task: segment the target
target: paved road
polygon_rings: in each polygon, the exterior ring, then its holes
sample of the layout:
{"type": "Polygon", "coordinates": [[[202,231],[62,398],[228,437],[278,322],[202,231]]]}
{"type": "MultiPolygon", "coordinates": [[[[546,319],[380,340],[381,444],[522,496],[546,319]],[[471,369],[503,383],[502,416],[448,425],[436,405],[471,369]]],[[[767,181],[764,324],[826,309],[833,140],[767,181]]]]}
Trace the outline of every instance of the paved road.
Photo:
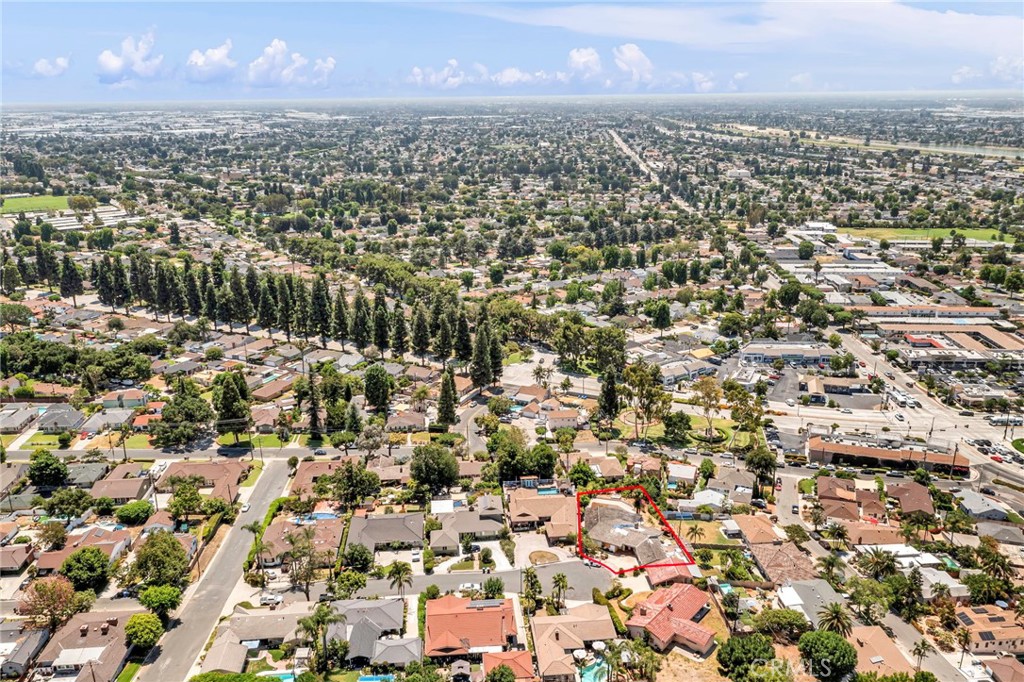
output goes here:
{"type": "Polygon", "coordinates": [[[282,494],[288,478],[287,463],[272,460],[265,468],[257,481],[250,500],[251,510],[240,515],[186,604],[178,615],[178,624],[166,634],[159,647],[164,654],[159,656],[154,663],[141,670],[137,678],[141,682],[177,682],[186,680],[194,662],[202,650],[216,624],[226,602],[242,574],[242,564],[252,542],[252,535],[241,526],[262,518],[272,501],[282,494]]]}
{"type": "MultiPolygon", "coordinates": [[[[609,589],[615,576],[604,567],[589,567],[577,560],[552,565],[537,567],[536,571],[546,593],[551,592],[553,575],[563,572],[568,579],[570,590],[567,599],[591,601],[593,588],[598,586],[603,592],[609,589]]],[[[503,580],[507,592],[521,592],[521,573],[519,568],[508,571],[497,571],[490,574],[484,574],[480,572],[460,572],[456,573],[414,576],[412,586],[405,589],[405,594],[418,594],[430,585],[437,585],[441,591],[455,590],[463,583],[483,583],[487,578],[497,577],[503,580]]],[[[398,595],[398,590],[392,588],[387,580],[369,580],[366,588],[356,595],[362,597],[398,595]]],[[[286,602],[304,601],[304,595],[299,591],[291,591],[286,596],[286,602]]],[[[326,584],[318,583],[311,592],[311,598],[316,599],[326,591],[326,584]]]]}

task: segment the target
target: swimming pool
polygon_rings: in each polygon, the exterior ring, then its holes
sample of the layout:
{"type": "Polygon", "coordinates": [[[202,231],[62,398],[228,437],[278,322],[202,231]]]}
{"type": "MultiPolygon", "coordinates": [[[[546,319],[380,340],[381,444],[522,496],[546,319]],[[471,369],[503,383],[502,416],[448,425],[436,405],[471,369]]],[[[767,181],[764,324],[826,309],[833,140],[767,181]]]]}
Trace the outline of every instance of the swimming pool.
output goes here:
{"type": "Polygon", "coordinates": [[[394,682],[395,676],[391,674],[387,674],[385,675],[376,675],[362,676],[358,678],[358,682],[394,682]]]}
{"type": "Polygon", "coordinates": [[[266,672],[258,673],[256,677],[265,678],[271,678],[279,680],[283,682],[295,682],[296,677],[293,673],[289,671],[284,672],[268,671],[266,672]]]}
{"type": "Polygon", "coordinates": [[[537,488],[537,495],[554,495],[559,493],[557,488],[537,488]]]}
{"type": "Polygon", "coordinates": [[[582,669],[580,675],[582,682],[604,682],[607,675],[607,668],[603,660],[599,659],[588,665],[582,669]]]}
{"type": "Polygon", "coordinates": [[[727,595],[733,592],[732,586],[728,583],[719,583],[719,589],[722,595],[727,595]]]}

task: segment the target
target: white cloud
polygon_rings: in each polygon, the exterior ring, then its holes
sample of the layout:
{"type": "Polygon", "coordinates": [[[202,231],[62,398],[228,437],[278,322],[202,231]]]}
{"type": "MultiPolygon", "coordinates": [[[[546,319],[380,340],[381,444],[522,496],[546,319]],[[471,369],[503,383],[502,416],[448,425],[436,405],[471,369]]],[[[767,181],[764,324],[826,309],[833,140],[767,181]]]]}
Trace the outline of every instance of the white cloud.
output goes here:
{"type": "Polygon", "coordinates": [[[614,60],[619,69],[629,75],[630,80],[635,83],[652,81],[654,67],[652,62],[636,44],[626,43],[613,49],[614,60]]]}
{"type": "Polygon", "coordinates": [[[990,63],[990,72],[992,76],[1002,81],[1020,83],[1024,78],[1024,58],[1019,56],[1015,58],[1009,58],[1005,56],[999,56],[990,63]]]}
{"type": "Polygon", "coordinates": [[[263,51],[261,55],[248,65],[248,82],[256,87],[290,86],[298,83],[301,77],[301,71],[308,63],[308,59],[297,52],[289,54],[286,42],[275,37],[263,51]]]}
{"type": "Polygon", "coordinates": [[[811,74],[807,72],[803,72],[794,75],[789,79],[789,83],[794,86],[801,89],[810,89],[813,84],[813,79],[811,74]]]}
{"type": "Polygon", "coordinates": [[[430,87],[444,89],[454,89],[468,83],[478,82],[480,75],[480,69],[474,69],[478,72],[476,77],[468,74],[460,67],[458,61],[454,58],[448,60],[443,68],[436,70],[431,67],[414,67],[406,81],[422,87],[430,87]]]}
{"type": "Polygon", "coordinates": [[[57,57],[52,60],[45,58],[38,59],[34,64],[32,70],[33,75],[46,78],[56,77],[61,75],[69,68],[69,58],[65,57],[57,57]]]}
{"type": "Polygon", "coordinates": [[[134,37],[129,36],[122,41],[119,55],[108,49],[99,54],[97,61],[99,71],[98,75],[101,82],[112,84],[122,83],[136,78],[147,79],[157,76],[163,61],[163,54],[151,56],[155,43],[154,33],[150,31],[139,38],[137,42],[134,37]]]}
{"type": "Polygon", "coordinates": [[[578,74],[585,79],[595,76],[601,73],[602,69],[601,59],[596,49],[589,47],[572,49],[569,53],[567,62],[570,72],[578,74]]]}
{"type": "Polygon", "coordinates": [[[716,84],[713,73],[691,72],[691,78],[695,92],[705,93],[714,89],[716,84]]]}
{"type": "Polygon", "coordinates": [[[844,48],[882,46],[887,48],[935,50],[938,45],[946,52],[965,51],[990,57],[1020,54],[1024,20],[1019,14],[976,14],[891,2],[834,2],[796,3],[776,2],[696,4],[680,3],[647,5],[590,3],[556,6],[525,3],[505,6],[482,3],[459,8],[464,11],[527,25],[561,27],[578,33],[638,41],[650,40],[685,45],[688,49],[727,52],[777,52],[783,46],[828,52],[844,48]]]}
{"type": "Polygon", "coordinates": [[[963,84],[981,78],[983,75],[981,71],[965,65],[954,70],[951,76],[952,83],[957,84],[963,84]]]}
{"type": "Polygon", "coordinates": [[[232,46],[232,41],[228,38],[222,45],[202,51],[195,49],[189,55],[186,66],[186,74],[188,79],[195,82],[209,82],[222,79],[230,75],[237,66],[237,62],[230,58],[230,53],[232,46]]]}
{"type": "Polygon", "coordinates": [[[326,86],[328,81],[336,66],[336,60],[331,56],[326,59],[316,59],[314,64],[313,73],[313,77],[311,81],[312,85],[320,87],[326,86]]]}
{"type": "Polygon", "coordinates": [[[737,82],[747,79],[750,73],[743,71],[745,72],[737,72],[733,74],[732,79],[733,81],[737,82]]]}

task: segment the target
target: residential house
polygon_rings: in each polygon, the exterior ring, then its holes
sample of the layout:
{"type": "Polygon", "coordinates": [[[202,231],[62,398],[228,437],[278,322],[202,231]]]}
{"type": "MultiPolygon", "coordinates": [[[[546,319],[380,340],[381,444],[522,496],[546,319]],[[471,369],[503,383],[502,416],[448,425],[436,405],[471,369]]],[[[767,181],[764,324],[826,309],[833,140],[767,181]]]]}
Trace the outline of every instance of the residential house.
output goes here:
{"type": "Polygon", "coordinates": [[[504,528],[503,515],[503,510],[482,510],[476,509],[440,514],[436,515],[443,528],[430,532],[430,548],[438,555],[453,555],[458,553],[461,538],[469,536],[476,540],[489,540],[496,539],[504,528]]]}
{"type": "Polygon", "coordinates": [[[920,513],[934,515],[934,507],[927,487],[912,481],[892,484],[887,485],[887,493],[888,497],[896,499],[899,503],[902,514],[920,513]]]}
{"type": "Polygon", "coordinates": [[[237,499],[240,484],[251,468],[251,463],[231,460],[202,462],[179,461],[173,462],[169,465],[157,483],[157,490],[162,493],[171,492],[171,481],[176,478],[200,477],[203,481],[202,489],[209,489],[207,495],[222,499],[231,504],[237,499]]]}
{"type": "Polygon", "coordinates": [[[110,530],[93,525],[81,533],[69,535],[65,544],[62,549],[43,552],[38,558],[36,563],[37,575],[43,576],[58,571],[69,556],[79,549],[87,547],[96,547],[106,555],[112,565],[125,551],[131,549],[132,541],[130,532],[123,530],[110,530]]]}
{"type": "Polygon", "coordinates": [[[386,430],[392,432],[402,432],[406,433],[426,430],[427,426],[426,420],[426,416],[422,413],[410,410],[404,410],[388,417],[386,425],[386,430]]]}
{"type": "Polygon", "coordinates": [[[579,425],[580,415],[578,410],[570,408],[571,409],[561,409],[553,410],[547,413],[547,426],[549,430],[556,431],[562,428],[569,428],[576,429],[579,425]]]}
{"type": "Polygon", "coordinates": [[[141,611],[118,610],[78,613],[56,631],[37,657],[35,668],[38,674],[60,680],[79,682],[113,682],[123,668],[131,651],[131,646],[126,643],[124,627],[129,617],[141,611]]]}
{"type": "Polygon", "coordinates": [[[51,434],[66,432],[75,432],[83,425],[86,419],[85,414],[67,404],[50,404],[37,421],[36,426],[40,432],[51,434]]]}
{"type": "Polygon", "coordinates": [[[594,642],[615,639],[617,635],[607,608],[596,604],[582,604],[568,609],[566,614],[553,616],[537,615],[530,620],[539,677],[542,682],[575,682],[577,671],[573,656],[574,651],[592,646],[594,642]]]}
{"type": "Polygon", "coordinates": [[[885,632],[880,626],[855,626],[846,640],[855,648],[857,655],[857,662],[856,671],[859,675],[873,673],[880,677],[887,677],[901,673],[911,677],[915,674],[916,670],[898,648],[890,635],[885,632]]]}
{"type": "Polygon", "coordinates": [[[132,409],[143,407],[147,404],[147,397],[143,390],[135,388],[108,392],[102,399],[102,404],[104,409],[132,409]]]}
{"type": "Polygon", "coordinates": [[[976,524],[975,529],[979,537],[983,536],[987,536],[991,537],[1001,544],[1019,546],[1024,546],[1024,533],[1019,526],[1008,522],[1004,523],[993,521],[983,521],[976,524]]]}
{"type": "Polygon", "coordinates": [[[803,614],[806,619],[814,628],[818,627],[819,617],[826,607],[835,603],[844,604],[844,598],[834,590],[830,584],[823,579],[813,579],[788,581],[776,590],[776,597],[780,607],[797,611],[803,614]]]}
{"type": "Polygon", "coordinates": [[[718,491],[705,489],[694,493],[690,499],[681,499],[675,500],[676,508],[680,511],[694,513],[701,507],[708,507],[715,513],[719,512],[728,504],[729,500],[727,495],[718,491]]]}
{"type": "Polygon", "coordinates": [[[966,490],[956,495],[959,499],[959,509],[973,518],[981,520],[1004,521],[1008,520],[1008,513],[1006,509],[989,498],[970,490],[966,490]]]}
{"type": "Polygon", "coordinates": [[[0,675],[4,678],[24,678],[34,660],[49,638],[49,632],[45,629],[40,629],[27,627],[29,621],[21,620],[8,620],[0,623],[0,675]]]}
{"type": "Polygon", "coordinates": [[[778,584],[790,581],[809,580],[818,576],[813,561],[797,547],[796,543],[786,542],[780,545],[770,544],[761,544],[752,546],[750,550],[758,567],[767,579],[778,584]]]}
{"type": "Polygon", "coordinates": [[[698,474],[698,468],[692,465],[684,464],[676,462],[668,462],[667,467],[668,483],[682,483],[688,485],[695,485],[698,474]]]}
{"type": "Polygon", "coordinates": [[[418,513],[393,514],[369,516],[356,514],[351,520],[346,546],[363,545],[373,553],[378,546],[422,547],[424,538],[424,514],[418,513]]]}
{"type": "Polygon", "coordinates": [[[962,606],[957,609],[956,617],[962,627],[968,630],[971,636],[969,650],[976,654],[995,654],[1001,652],[1016,653],[1024,651],[1024,627],[1018,623],[1013,610],[1000,608],[994,605],[982,605],[970,607],[962,606]]]}
{"type": "Polygon", "coordinates": [[[297,538],[309,529],[313,529],[313,545],[321,558],[321,567],[327,567],[333,565],[340,547],[345,522],[339,518],[295,519],[284,516],[277,516],[264,531],[263,540],[266,549],[259,557],[262,566],[276,566],[288,563],[288,553],[292,546],[288,540],[289,536],[297,538]]]}
{"type": "Polygon", "coordinates": [[[427,601],[424,637],[426,656],[434,658],[452,658],[502,651],[508,646],[516,644],[517,633],[512,599],[473,600],[452,595],[427,601]]]}
{"type": "Polygon", "coordinates": [[[994,682],[1024,682],[1024,665],[1013,656],[1004,656],[996,659],[987,661],[986,666],[990,673],[994,682]]]}
{"type": "Polygon", "coordinates": [[[300,461],[297,467],[291,485],[291,494],[299,494],[300,492],[311,493],[315,490],[315,484],[321,477],[331,475],[349,463],[355,464],[361,460],[358,456],[353,455],[337,460],[300,461]]]}
{"type": "Polygon", "coordinates": [[[0,547],[0,574],[8,575],[21,573],[36,557],[37,552],[31,544],[27,543],[22,543],[18,544],[10,544],[0,547]]]}
{"type": "Polygon", "coordinates": [[[39,412],[37,408],[23,403],[12,403],[5,406],[0,411],[0,433],[5,434],[20,433],[26,429],[38,416],[39,412]]]}
{"type": "Polygon", "coordinates": [[[937,595],[944,592],[953,601],[964,603],[970,601],[970,590],[956,578],[945,571],[935,567],[918,567],[922,580],[922,596],[925,601],[930,603],[936,599],[937,595]],[[945,589],[937,589],[940,584],[945,589]]]}
{"type": "Polygon", "coordinates": [[[736,515],[732,519],[738,527],[748,545],[767,544],[780,544],[787,539],[786,535],[771,522],[766,516],[736,515]]]}
{"type": "Polygon", "coordinates": [[[116,505],[122,505],[129,502],[148,498],[152,490],[152,480],[146,476],[126,477],[115,477],[111,475],[104,479],[96,482],[90,489],[90,493],[93,499],[108,498],[112,499],[116,505]]]}
{"type": "Polygon", "coordinates": [[[720,468],[717,476],[709,480],[704,489],[722,493],[734,504],[745,504],[751,502],[754,485],[754,475],[746,470],[720,468]]]}
{"type": "Polygon", "coordinates": [[[676,584],[669,587],[657,590],[650,597],[636,605],[626,625],[632,638],[641,638],[646,635],[654,648],[663,651],[675,643],[701,655],[707,655],[714,646],[714,631],[697,624],[708,611],[708,594],[690,584],[676,584]]]}
{"type": "Polygon", "coordinates": [[[286,643],[300,643],[304,637],[298,630],[298,620],[309,614],[309,604],[294,603],[280,606],[272,612],[236,606],[231,616],[217,627],[217,640],[227,636],[230,641],[244,642],[254,649],[273,648],[286,643]]]}
{"type": "Polygon", "coordinates": [[[409,663],[421,661],[424,641],[418,637],[406,638],[401,636],[404,630],[405,604],[402,598],[386,598],[373,600],[357,599],[333,601],[331,605],[337,613],[344,617],[344,621],[328,626],[328,638],[349,642],[347,661],[356,666],[375,665],[391,665],[403,667],[409,663]]]}
{"type": "Polygon", "coordinates": [[[508,523],[513,530],[519,530],[544,527],[549,541],[562,540],[570,534],[576,534],[578,527],[578,517],[575,497],[559,494],[542,495],[535,489],[523,487],[513,490],[508,496],[508,523]]]}
{"type": "Polygon", "coordinates": [[[85,489],[90,489],[107,474],[109,467],[107,463],[103,462],[90,462],[86,463],[70,464],[67,467],[68,472],[66,482],[67,486],[85,489]]]}
{"type": "Polygon", "coordinates": [[[504,664],[514,672],[516,682],[532,682],[536,677],[532,654],[528,651],[522,650],[514,650],[516,651],[484,653],[482,659],[482,668],[485,678],[492,670],[504,664]]]}
{"type": "Polygon", "coordinates": [[[105,409],[96,413],[86,420],[79,429],[82,434],[93,435],[108,430],[117,429],[125,424],[130,424],[133,420],[135,415],[133,410],[125,408],[115,408],[111,409],[105,409]]]}

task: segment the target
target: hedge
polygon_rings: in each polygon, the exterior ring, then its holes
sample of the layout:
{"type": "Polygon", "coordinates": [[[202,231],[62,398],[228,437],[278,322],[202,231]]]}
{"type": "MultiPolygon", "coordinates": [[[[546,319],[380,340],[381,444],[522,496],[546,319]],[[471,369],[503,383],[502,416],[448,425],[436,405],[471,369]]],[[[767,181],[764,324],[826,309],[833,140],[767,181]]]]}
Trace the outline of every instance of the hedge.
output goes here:
{"type": "Polygon", "coordinates": [[[281,507],[289,498],[287,497],[281,497],[274,500],[270,505],[261,526],[260,533],[254,537],[252,546],[248,554],[244,567],[246,571],[250,570],[255,560],[256,548],[255,540],[261,538],[266,529],[272,521],[281,507]]]}
{"type": "Polygon", "coordinates": [[[624,636],[628,634],[628,630],[621,620],[613,606],[600,590],[599,588],[595,587],[592,592],[593,602],[596,604],[603,605],[607,607],[616,632],[620,636],[624,636]]]}

